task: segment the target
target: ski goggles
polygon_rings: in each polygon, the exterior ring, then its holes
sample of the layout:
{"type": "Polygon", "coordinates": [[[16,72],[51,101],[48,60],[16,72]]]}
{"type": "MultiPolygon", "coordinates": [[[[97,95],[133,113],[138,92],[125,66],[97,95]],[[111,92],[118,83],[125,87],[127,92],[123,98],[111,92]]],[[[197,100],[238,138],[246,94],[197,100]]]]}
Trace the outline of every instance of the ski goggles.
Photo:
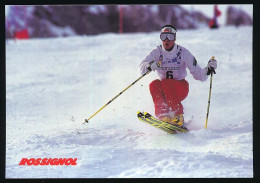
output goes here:
{"type": "Polygon", "coordinates": [[[171,33],[162,33],[160,34],[160,38],[163,42],[164,40],[165,42],[166,38],[170,41],[176,40],[175,39],[175,34],[171,33]]]}

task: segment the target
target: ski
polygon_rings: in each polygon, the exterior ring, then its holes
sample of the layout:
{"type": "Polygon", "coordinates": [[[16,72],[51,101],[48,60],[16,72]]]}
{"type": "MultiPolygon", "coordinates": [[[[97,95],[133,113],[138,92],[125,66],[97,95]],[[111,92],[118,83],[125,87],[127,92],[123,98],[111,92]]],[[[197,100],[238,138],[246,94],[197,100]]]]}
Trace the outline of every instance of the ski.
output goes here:
{"type": "Polygon", "coordinates": [[[151,125],[170,134],[173,134],[177,132],[172,129],[168,128],[157,122],[148,118],[146,118],[144,114],[138,111],[137,115],[139,120],[146,123],[151,125]]]}
{"type": "Polygon", "coordinates": [[[137,113],[138,119],[151,125],[155,127],[165,131],[169,133],[168,131],[170,131],[170,133],[182,133],[190,131],[185,127],[182,127],[171,124],[160,120],[154,117],[153,116],[146,112],[145,113],[141,113],[139,110],[137,113]]]}
{"type": "Polygon", "coordinates": [[[150,114],[146,112],[144,114],[146,115],[144,116],[155,121],[158,123],[160,123],[167,127],[179,132],[185,132],[189,131],[186,127],[182,127],[168,123],[160,120],[154,117],[150,114]]]}

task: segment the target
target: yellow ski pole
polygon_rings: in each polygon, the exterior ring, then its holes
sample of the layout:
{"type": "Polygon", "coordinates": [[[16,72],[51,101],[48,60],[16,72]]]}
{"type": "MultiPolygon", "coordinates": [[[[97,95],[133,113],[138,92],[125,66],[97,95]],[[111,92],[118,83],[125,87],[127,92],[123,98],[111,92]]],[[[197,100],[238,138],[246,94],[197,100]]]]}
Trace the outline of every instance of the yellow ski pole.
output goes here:
{"type": "MultiPolygon", "coordinates": [[[[212,85],[213,71],[215,75],[216,73],[214,69],[213,69],[211,73],[210,84],[209,94],[208,103],[207,111],[206,120],[205,129],[207,129],[208,118],[209,114],[210,101],[211,95],[212,85]]],[[[215,58],[213,55],[211,59],[214,60],[215,60],[215,58]]]]}
{"type": "Polygon", "coordinates": [[[90,119],[96,115],[98,113],[104,108],[108,105],[119,96],[128,89],[132,86],[138,81],[143,78],[143,77],[151,72],[151,70],[149,70],[145,73],[131,84],[122,91],[117,95],[113,98],[107,103],[96,112],[90,117],[87,119],[86,118],[83,124],[86,123],[88,123],[90,119]]]}

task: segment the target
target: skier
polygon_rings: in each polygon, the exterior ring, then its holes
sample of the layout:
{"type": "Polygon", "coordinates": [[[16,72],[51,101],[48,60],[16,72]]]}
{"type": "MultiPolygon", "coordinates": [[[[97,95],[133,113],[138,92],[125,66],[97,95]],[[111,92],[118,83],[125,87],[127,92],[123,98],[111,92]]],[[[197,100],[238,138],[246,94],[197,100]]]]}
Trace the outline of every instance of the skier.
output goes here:
{"type": "Polygon", "coordinates": [[[198,80],[203,81],[207,80],[208,76],[212,72],[217,68],[217,60],[210,59],[206,68],[202,68],[198,65],[197,61],[193,55],[189,51],[189,50],[175,43],[176,39],[176,35],[177,29],[172,25],[166,25],[161,28],[160,38],[162,41],[162,45],[159,46],[151,51],[149,55],[141,62],[140,67],[141,74],[145,74],[148,70],[153,71],[157,71],[159,78],[151,82],[149,86],[150,91],[154,104],[155,110],[155,114],[160,120],[176,125],[183,126],[184,118],[183,113],[184,115],[183,106],[181,103],[187,96],[189,91],[189,83],[184,79],[187,75],[186,68],[188,68],[194,79],[198,80]]]}

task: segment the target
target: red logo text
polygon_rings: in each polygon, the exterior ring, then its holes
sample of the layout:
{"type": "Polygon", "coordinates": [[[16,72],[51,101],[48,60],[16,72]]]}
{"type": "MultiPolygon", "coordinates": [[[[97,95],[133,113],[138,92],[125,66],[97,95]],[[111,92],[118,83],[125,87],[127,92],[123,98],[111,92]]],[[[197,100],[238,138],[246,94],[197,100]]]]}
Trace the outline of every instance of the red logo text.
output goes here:
{"type": "Polygon", "coordinates": [[[52,165],[50,166],[59,165],[63,165],[68,166],[73,165],[77,165],[77,158],[46,158],[29,158],[31,159],[26,158],[22,158],[22,159],[19,164],[19,165],[36,166],[40,165],[41,166],[52,165]]]}

